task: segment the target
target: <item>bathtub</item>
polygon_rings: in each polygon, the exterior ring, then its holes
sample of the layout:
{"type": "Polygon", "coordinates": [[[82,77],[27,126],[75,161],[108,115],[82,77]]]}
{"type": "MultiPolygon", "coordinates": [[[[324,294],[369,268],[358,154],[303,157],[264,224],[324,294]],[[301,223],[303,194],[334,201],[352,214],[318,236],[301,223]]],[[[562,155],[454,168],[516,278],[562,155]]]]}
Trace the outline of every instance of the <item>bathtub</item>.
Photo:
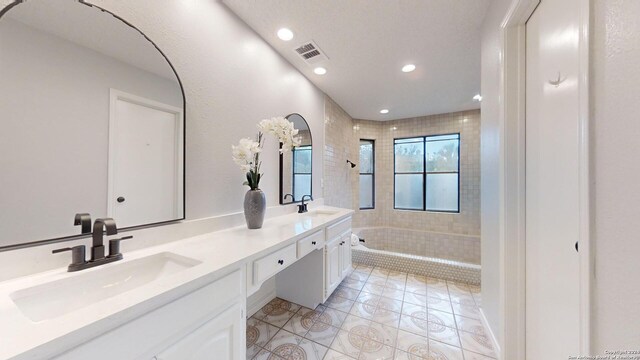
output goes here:
{"type": "Polygon", "coordinates": [[[464,235],[440,233],[389,227],[370,227],[354,229],[354,234],[365,240],[352,248],[352,262],[372,266],[377,266],[398,271],[406,272],[476,285],[480,285],[480,237],[464,235]]]}

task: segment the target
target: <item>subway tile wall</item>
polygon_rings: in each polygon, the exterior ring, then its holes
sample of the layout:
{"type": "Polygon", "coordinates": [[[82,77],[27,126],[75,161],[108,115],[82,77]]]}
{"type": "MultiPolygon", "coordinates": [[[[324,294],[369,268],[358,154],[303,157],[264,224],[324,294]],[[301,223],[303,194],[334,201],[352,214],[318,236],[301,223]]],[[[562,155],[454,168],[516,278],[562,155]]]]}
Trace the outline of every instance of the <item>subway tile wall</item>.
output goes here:
{"type": "Polygon", "coordinates": [[[368,248],[425,257],[444,259],[458,261],[466,263],[480,265],[480,238],[476,236],[442,233],[418,230],[406,229],[391,227],[367,227],[359,229],[354,229],[354,233],[366,241],[362,244],[368,248]]]}
{"type": "Polygon", "coordinates": [[[352,209],[354,198],[353,189],[357,184],[357,169],[353,169],[345,163],[347,159],[357,162],[358,152],[354,153],[352,144],[353,138],[353,131],[352,118],[337,104],[329,97],[325,95],[325,137],[324,160],[324,201],[326,205],[352,209]]]}
{"type": "MultiPolygon", "coordinates": [[[[383,226],[444,233],[480,236],[480,110],[462,112],[382,122],[363,120],[353,120],[352,130],[353,138],[353,152],[358,151],[359,139],[375,139],[375,173],[376,189],[375,194],[376,210],[357,210],[354,219],[354,227],[383,226]],[[397,210],[393,209],[393,186],[394,182],[393,167],[393,142],[395,138],[443,134],[460,132],[460,214],[397,210]]],[[[353,208],[358,209],[359,185],[357,181],[352,184],[353,208]]]]}
{"type": "Polygon", "coordinates": [[[474,285],[480,285],[481,271],[480,266],[448,260],[418,256],[411,254],[405,254],[391,251],[365,249],[361,246],[357,246],[352,249],[353,263],[360,265],[365,265],[373,267],[380,267],[401,272],[408,272],[429,277],[464,283],[474,285]]]}
{"type": "Polygon", "coordinates": [[[325,176],[324,185],[325,204],[355,209],[354,228],[381,228],[374,236],[369,236],[367,246],[384,249],[423,256],[433,256],[476,264],[480,264],[480,111],[476,110],[380,122],[376,121],[353,119],[328,97],[325,103],[325,176]],[[393,142],[395,138],[443,134],[460,133],[460,214],[399,210],[393,209],[393,142]],[[359,166],[352,170],[346,163],[347,159],[359,163],[359,139],[375,139],[375,210],[359,210],[359,185],[358,178],[359,166]]]}

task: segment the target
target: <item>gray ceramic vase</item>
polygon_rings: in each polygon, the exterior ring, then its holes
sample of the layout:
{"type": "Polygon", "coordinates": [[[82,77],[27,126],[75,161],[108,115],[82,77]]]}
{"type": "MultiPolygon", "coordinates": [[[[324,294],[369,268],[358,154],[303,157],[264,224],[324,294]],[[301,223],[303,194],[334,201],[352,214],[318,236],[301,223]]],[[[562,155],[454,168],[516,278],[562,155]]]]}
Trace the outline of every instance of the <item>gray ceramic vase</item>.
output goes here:
{"type": "Polygon", "coordinates": [[[263,225],[266,209],[266,198],[264,193],[259,189],[254,190],[250,190],[246,193],[244,201],[244,212],[247,225],[248,229],[260,229],[263,225]]]}

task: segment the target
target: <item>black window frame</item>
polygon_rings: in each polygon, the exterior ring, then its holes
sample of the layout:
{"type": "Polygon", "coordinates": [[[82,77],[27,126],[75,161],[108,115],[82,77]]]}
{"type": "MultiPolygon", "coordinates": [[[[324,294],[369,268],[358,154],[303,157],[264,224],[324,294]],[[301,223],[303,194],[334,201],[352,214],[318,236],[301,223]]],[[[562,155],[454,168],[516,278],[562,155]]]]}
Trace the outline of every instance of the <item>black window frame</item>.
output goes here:
{"type": "Polygon", "coordinates": [[[359,210],[374,210],[375,208],[375,154],[375,139],[359,139],[359,149],[360,151],[361,142],[370,142],[372,146],[372,173],[362,173],[359,168],[359,180],[361,175],[366,175],[371,176],[372,180],[372,189],[371,187],[372,195],[372,207],[361,207],[359,202],[359,210]]]}
{"type": "MultiPolygon", "coordinates": [[[[461,136],[459,132],[454,133],[435,134],[420,136],[413,136],[394,138],[393,147],[393,168],[394,173],[393,202],[393,210],[417,211],[458,214],[460,213],[461,172],[460,161],[461,136]],[[439,210],[435,210],[427,209],[426,201],[427,191],[427,174],[458,174],[457,199],[457,211],[439,210]],[[458,140],[458,171],[440,172],[427,171],[426,146],[429,138],[444,136],[452,136],[457,134],[458,140]],[[402,208],[396,206],[396,176],[400,174],[422,174],[422,209],[402,208]],[[423,170],[420,172],[396,172],[396,140],[404,140],[406,139],[422,139],[423,151],[423,170]]],[[[444,140],[431,140],[434,141],[446,141],[444,140]]]]}
{"type": "MultiPolygon", "coordinates": [[[[312,157],[313,153],[312,152],[312,145],[303,145],[301,146],[295,147],[291,150],[292,152],[292,185],[291,189],[293,194],[292,194],[294,202],[299,202],[300,200],[296,201],[295,194],[295,189],[296,175],[310,175],[310,190],[312,190],[312,166],[313,162],[312,157]],[[296,172],[296,163],[295,158],[296,160],[295,151],[301,152],[302,151],[309,151],[311,154],[310,159],[311,157],[311,162],[309,166],[311,170],[308,172],[296,172]]],[[[301,196],[308,195],[306,194],[302,194],[301,196]]]]}

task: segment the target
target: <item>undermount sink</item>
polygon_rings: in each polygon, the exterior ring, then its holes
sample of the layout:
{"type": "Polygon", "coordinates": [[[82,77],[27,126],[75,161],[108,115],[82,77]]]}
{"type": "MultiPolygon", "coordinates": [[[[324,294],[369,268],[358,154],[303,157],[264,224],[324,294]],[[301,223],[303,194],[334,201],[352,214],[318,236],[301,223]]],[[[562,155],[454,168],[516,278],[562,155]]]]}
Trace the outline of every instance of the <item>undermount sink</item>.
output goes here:
{"type": "Polygon", "coordinates": [[[53,281],[14,292],[9,296],[15,304],[26,317],[35,322],[51,319],[61,316],[101,301],[140,287],[161,278],[200,264],[200,261],[168,252],[164,252],[131,261],[110,264],[63,279],[53,281]]]}
{"type": "Polygon", "coordinates": [[[336,210],[319,209],[315,210],[312,210],[304,214],[305,216],[312,217],[326,217],[334,215],[338,213],[338,211],[336,210]]]}

